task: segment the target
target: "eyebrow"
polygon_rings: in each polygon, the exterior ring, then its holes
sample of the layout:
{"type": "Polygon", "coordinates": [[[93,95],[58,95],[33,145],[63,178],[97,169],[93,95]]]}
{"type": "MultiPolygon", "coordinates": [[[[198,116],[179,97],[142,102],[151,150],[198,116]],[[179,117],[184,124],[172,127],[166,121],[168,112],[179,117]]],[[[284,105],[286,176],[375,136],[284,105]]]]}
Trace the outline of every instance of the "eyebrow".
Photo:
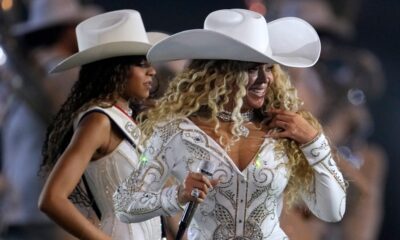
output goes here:
{"type": "Polygon", "coordinates": [[[250,63],[248,67],[249,69],[262,66],[264,64],[260,63],[250,63]]]}
{"type": "Polygon", "coordinates": [[[261,67],[263,68],[261,69],[265,69],[264,70],[268,68],[273,67],[274,64],[272,63],[259,63],[253,62],[255,63],[251,63],[248,68],[249,69],[261,67]]]}

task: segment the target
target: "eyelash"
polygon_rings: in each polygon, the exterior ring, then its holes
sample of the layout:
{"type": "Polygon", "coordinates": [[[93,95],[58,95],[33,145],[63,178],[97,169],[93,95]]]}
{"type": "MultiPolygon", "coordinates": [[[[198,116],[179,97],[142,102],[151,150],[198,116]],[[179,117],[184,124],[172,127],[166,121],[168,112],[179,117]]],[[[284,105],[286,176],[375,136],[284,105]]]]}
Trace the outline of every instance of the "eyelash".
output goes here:
{"type": "Polygon", "coordinates": [[[257,68],[250,68],[252,69],[248,69],[248,71],[251,75],[251,73],[255,73],[258,72],[259,69],[257,68]]]}
{"type": "Polygon", "coordinates": [[[146,61],[142,61],[136,64],[133,65],[143,68],[149,68],[151,66],[150,63],[149,63],[146,61]]]}
{"type": "MultiPolygon", "coordinates": [[[[260,69],[259,65],[258,67],[250,68],[248,69],[248,73],[250,74],[254,74],[258,72],[260,69]]],[[[264,70],[268,72],[272,71],[273,67],[273,65],[272,65],[268,67],[263,68],[266,69],[264,70]]]]}

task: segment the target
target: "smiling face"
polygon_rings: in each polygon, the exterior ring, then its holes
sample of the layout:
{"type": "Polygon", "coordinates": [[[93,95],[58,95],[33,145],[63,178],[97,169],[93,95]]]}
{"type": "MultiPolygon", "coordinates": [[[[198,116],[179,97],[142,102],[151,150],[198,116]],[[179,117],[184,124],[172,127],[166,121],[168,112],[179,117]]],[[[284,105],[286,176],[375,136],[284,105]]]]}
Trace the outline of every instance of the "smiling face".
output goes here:
{"type": "Polygon", "coordinates": [[[248,83],[246,87],[247,93],[244,99],[244,103],[243,108],[248,109],[257,109],[262,107],[264,103],[266,94],[270,85],[274,80],[272,71],[273,67],[273,64],[261,64],[253,63],[255,64],[248,69],[248,83]]]}
{"type": "Polygon", "coordinates": [[[156,71],[153,66],[150,65],[145,58],[144,58],[136,63],[132,64],[130,69],[131,71],[128,79],[126,91],[126,95],[130,97],[137,98],[135,99],[141,100],[145,99],[149,97],[152,84],[152,79],[156,73],[156,71]]]}

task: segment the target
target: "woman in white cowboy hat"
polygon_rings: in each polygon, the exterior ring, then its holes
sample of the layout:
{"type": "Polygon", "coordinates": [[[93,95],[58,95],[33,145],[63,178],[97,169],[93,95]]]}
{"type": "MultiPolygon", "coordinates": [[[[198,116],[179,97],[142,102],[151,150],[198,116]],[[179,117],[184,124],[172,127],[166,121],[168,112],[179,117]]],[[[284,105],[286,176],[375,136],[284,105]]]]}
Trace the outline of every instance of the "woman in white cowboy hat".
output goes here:
{"type": "Polygon", "coordinates": [[[120,182],[128,176],[138,163],[138,154],[141,150],[139,143],[140,132],[135,122],[139,102],[148,97],[155,70],[146,60],[145,55],[151,45],[139,12],[132,10],[119,10],[98,15],[84,21],[76,27],[79,52],[59,63],[52,71],[57,72],[82,65],[80,75],[69,96],[49,128],[43,150],[42,171],[49,175],[39,201],[39,208],[66,230],[80,239],[161,239],[161,226],[159,217],[135,224],[125,224],[116,219],[113,209],[112,195],[120,182]],[[100,221],[98,227],[80,212],[76,205],[93,207],[100,221]]]}
{"type": "Polygon", "coordinates": [[[114,203],[117,215],[124,222],[142,221],[158,215],[171,215],[181,211],[183,205],[192,200],[200,203],[189,226],[188,239],[287,239],[279,224],[279,218],[284,193],[293,201],[300,198],[305,201],[312,212],[325,221],[339,221],[344,214],[346,197],[344,180],[333,159],[329,145],[317,120],[308,113],[298,109],[301,103],[285,72],[278,66],[311,67],[319,58],[320,42],[315,30],[306,22],[297,18],[281,18],[267,24],[263,16],[252,11],[240,9],[213,11],[205,20],[204,29],[191,30],[178,33],[160,42],[151,48],[147,56],[150,61],[183,59],[194,59],[190,65],[172,81],[168,90],[157,106],[147,112],[142,131],[148,138],[147,147],[142,155],[139,171],[133,173],[130,179],[120,186],[114,196],[114,203]],[[211,180],[195,171],[204,159],[216,167],[211,180]],[[171,173],[181,184],[168,187],[162,185],[171,173]]]}

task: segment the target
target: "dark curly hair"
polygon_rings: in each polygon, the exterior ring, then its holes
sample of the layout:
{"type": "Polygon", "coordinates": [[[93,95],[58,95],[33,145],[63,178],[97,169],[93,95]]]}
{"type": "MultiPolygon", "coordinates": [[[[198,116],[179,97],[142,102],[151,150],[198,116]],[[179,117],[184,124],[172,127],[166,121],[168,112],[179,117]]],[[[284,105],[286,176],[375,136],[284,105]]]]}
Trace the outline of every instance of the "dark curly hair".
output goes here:
{"type": "MultiPolygon", "coordinates": [[[[116,103],[118,96],[124,96],[125,88],[131,73],[130,69],[132,65],[139,65],[145,60],[145,56],[125,56],[106,59],[83,65],[80,71],[79,78],[72,88],[70,94],[56,115],[53,121],[48,127],[45,141],[42,150],[43,160],[41,165],[39,174],[46,178],[69,143],[73,134],[73,122],[79,113],[87,109],[92,106],[97,105],[104,107],[109,107],[116,103]]],[[[79,183],[69,198],[74,203],[86,207],[91,206],[93,201],[85,190],[81,178],[81,183],[79,183]]],[[[139,107],[134,101],[130,101],[130,106],[134,111],[136,115],[139,107]]]]}

